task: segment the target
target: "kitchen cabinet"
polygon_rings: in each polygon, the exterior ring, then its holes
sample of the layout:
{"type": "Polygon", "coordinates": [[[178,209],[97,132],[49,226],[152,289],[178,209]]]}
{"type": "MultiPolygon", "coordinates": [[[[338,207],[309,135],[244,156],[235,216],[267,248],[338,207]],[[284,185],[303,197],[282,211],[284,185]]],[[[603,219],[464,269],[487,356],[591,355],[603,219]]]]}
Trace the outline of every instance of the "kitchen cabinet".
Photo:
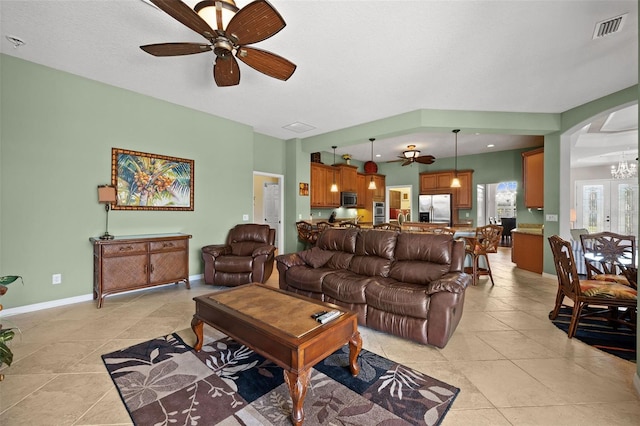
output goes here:
{"type": "Polygon", "coordinates": [[[526,208],[538,208],[542,209],[544,206],[544,148],[540,148],[535,150],[524,152],[522,153],[523,163],[523,174],[524,202],[526,208]]]}
{"type": "Polygon", "coordinates": [[[457,175],[461,184],[461,188],[451,188],[451,182],[454,176],[454,170],[446,170],[448,171],[428,172],[420,173],[420,194],[429,195],[447,193],[453,194],[453,198],[454,208],[459,209],[471,209],[473,205],[472,191],[473,181],[473,170],[458,170],[457,175]]]}
{"type": "Polygon", "coordinates": [[[513,230],[511,234],[512,240],[512,248],[511,253],[512,257],[512,261],[518,268],[540,274],[543,272],[543,237],[542,232],[532,233],[513,230]]]}
{"type": "Polygon", "coordinates": [[[365,201],[366,203],[366,192],[368,189],[368,182],[367,177],[363,174],[357,172],[357,186],[358,202],[357,204],[358,208],[366,208],[365,201]]]}
{"type": "Polygon", "coordinates": [[[372,206],[373,201],[379,201],[384,202],[386,194],[385,187],[385,181],[386,179],[384,175],[374,174],[367,174],[367,188],[372,177],[376,185],[376,190],[371,190],[367,189],[368,193],[372,193],[372,197],[371,202],[367,204],[372,206]]]}
{"type": "Polygon", "coordinates": [[[338,207],[340,203],[339,192],[334,193],[329,190],[333,182],[335,174],[336,183],[340,186],[340,182],[338,172],[334,167],[318,163],[311,163],[310,176],[310,203],[312,208],[338,207]]]}
{"type": "Polygon", "coordinates": [[[400,191],[390,190],[389,193],[389,208],[392,209],[400,209],[401,207],[401,198],[402,194],[400,191]]]}
{"type": "Polygon", "coordinates": [[[104,299],[107,295],[165,284],[183,282],[190,289],[188,270],[189,241],[191,235],[181,234],[165,234],[117,237],[111,240],[102,240],[98,238],[90,238],[94,249],[94,284],[93,295],[97,302],[97,308],[101,307],[104,299]]]}
{"type": "Polygon", "coordinates": [[[345,164],[340,164],[335,166],[338,171],[339,180],[338,178],[339,191],[357,192],[357,167],[345,164]]]}

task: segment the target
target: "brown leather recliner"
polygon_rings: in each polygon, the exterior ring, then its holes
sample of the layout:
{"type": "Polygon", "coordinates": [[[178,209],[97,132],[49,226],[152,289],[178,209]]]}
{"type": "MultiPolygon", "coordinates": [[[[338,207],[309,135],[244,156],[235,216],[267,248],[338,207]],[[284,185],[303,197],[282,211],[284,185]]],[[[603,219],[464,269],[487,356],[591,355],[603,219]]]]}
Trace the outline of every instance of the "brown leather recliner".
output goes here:
{"type": "Polygon", "coordinates": [[[226,245],[209,245],[201,248],[202,257],[205,265],[204,278],[206,284],[233,286],[254,282],[265,283],[272,273],[275,253],[275,229],[271,229],[268,225],[248,224],[240,224],[231,229],[228,235],[226,245]]]}

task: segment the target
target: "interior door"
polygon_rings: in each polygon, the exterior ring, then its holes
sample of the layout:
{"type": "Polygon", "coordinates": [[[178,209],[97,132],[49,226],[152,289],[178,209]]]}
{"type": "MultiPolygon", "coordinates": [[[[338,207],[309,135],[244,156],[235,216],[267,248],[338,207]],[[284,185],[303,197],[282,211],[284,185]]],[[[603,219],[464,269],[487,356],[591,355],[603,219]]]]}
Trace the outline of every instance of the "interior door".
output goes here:
{"type": "MultiPolygon", "coordinates": [[[[264,223],[269,225],[272,228],[278,231],[280,227],[281,221],[280,202],[281,204],[280,195],[280,187],[279,183],[269,182],[265,182],[263,188],[263,211],[264,223]]],[[[276,232],[276,237],[275,246],[279,247],[279,232],[276,232]]]]}
{"type": "Polygon", "coordinates": [[[576,181],[576,228],[586,228],[590,233],[608,231],[625,235],[637,235],[638,199],[638,183],[633,179],[626,180],[596,180],[576,181]]]}

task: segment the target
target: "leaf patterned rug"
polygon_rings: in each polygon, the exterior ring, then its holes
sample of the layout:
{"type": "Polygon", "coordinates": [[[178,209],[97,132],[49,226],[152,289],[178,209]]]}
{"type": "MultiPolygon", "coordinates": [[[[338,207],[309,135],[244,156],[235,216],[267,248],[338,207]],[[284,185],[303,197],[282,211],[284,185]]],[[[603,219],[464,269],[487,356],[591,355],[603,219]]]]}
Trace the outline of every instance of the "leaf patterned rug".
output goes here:
{"type": "MultiPolygon", "coordinates": [[[[135,425],[157,425],[285,425],[290,424],[291,401],[281,368],[230,338],[225,338],[207,343],[198,354],[175,333],[101,356],[135,425]]],[[[363,349],[359,355],[360,373],[355,379],[349,372],[348,344],[314,367],[304,404],[305,425],[337,424],[364,425],[440,424],[460,389],[363,349]]]]}

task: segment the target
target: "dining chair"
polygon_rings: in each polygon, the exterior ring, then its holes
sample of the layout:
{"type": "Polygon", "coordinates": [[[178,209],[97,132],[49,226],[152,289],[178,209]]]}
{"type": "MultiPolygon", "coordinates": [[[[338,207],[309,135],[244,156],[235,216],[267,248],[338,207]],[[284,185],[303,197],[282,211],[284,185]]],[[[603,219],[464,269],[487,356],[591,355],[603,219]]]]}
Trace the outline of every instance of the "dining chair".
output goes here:
{"type": "Polygon", "coordinates": [[[316,228],[319,235],[320,234],[325,230],[333,227],[332,224],[326,221],[321,221],[316,224],[316,228]]]}
{"type": "Polygon", "coordinates": [[[570,243],[556,235],[548,238],[553,256],[558,282],[558,289],[554,308],[549,315],[550,320],[556,319],[563,304],[565,297],[573,301],[572,315],[567,334],[569,338],[574,337],[580,318],[606,315],[608,320],[622,322],[635,329],[637,312],[637,290],[630,287],[613,281],[588,280],[580,280],[570,243]],[[630,321],[624,320],[622,316],[618,316],[618,308],[626,308],[625,316],[627,313],[630,321]],[[596,311],[584,311],[589,306],[605,307],[596,311]]]}
{"type": "Polygon", "coordinates": [[[354,222],[350,221],[344,221],[340,223],[340,227],[347,228],[360,228],[360,225],[354,222]]]}
{"type": "Polygon", "coordinates": [[[496,253],[501,239],[502,230],[502,226],[490,224],[482,227],[476,227],[475,237],[462,237],[465,242],[465,257],[471,257],[471,267],[465,267],[465,273],[472,273],[472,285],[477,285],[479,276],[484,275],[488,275],[493,286],[494,282],[490,265],[488,254],[492,253],[496,253]],[[480,259],[484,259],[486,267],[480,267],[480,259]]]}
{"type": "Polygon", "coordinates": [[[629,266],[636,267],[636,249],[635,236],[631,235],[624,235],[606,231],[597,233],[580,234],[580,240],[584,255],[587,279],[591,279],[617,282],[626,285],[630,284],[627,278],[622,272],[624,267],[629,266]]]}
{"type": "Polygon", "coordinates": [[[373,229],[390,230],[396,231],[399,232],[403,229],[402,228],[401,226],[389,223],[380,223],[382,224],[377,224],[373,225],[373,229]]]}
{"type": "Polygon", "coordinates": [[[296,222],[296,226],[299,240],[304,243],[306,249],[313,247],[316,243],[319,234],[317,230],[312,228],[314,227],[311,224],[305,221],[296,222]]]}

